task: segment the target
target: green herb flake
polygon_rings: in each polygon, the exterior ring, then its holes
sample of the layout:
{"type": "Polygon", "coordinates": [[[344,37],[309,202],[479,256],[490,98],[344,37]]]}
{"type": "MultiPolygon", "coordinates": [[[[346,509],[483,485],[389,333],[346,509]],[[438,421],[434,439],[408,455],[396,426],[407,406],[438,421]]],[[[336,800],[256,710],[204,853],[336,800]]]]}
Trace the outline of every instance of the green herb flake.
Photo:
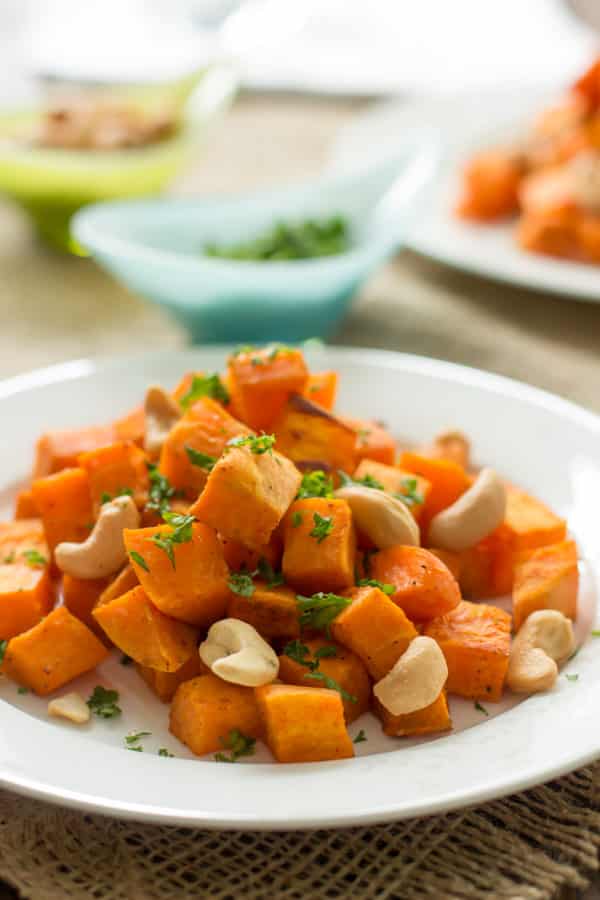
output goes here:
{"type": "Polygon", "coordinates": [[[566,679],[571,682],[577,682],[579,678],[579,674],[573,673],[572,674],[568,673],[564,675],[566,679]]]}
{"type": "Polygon", "coordinates": [[[218,374],[215,373],[207,376],[194,375],[190,386],[186,393],[180,399],[180,405],[186,411],[192,403],[203,397],[209,397],[226,405],[230,402],[230,397],[228,392],[218,374]]]}
{"type": "Polygon", "coordinates": [[[319,497],[326,498],[333,498],[334,488],[332,477],[327,476],[325,472],[321,470],[315,470],[304,475],[301,482],[300,487],[295,499],[303,499],[319,497]]]}
{"type": "Polygon", "coordinates": [[[196,521],[194,516],[170,512],[164,512],[163,519],[170,527],[172,531],[155,533],[149,540],[153,543],[166,554],[173,568],[176,568],[174,552],[175,545],[190,542],[192,539],[192,525],[196,521]]]}
{"type": "Polygon", "coordinates": [[[215,457],[200,452],[189,446],[185,446],[185,449],[188,459],[192,465],[201,469],[207,472],[211,472],[217,460],[215,457]]]}
{"type": "Polygon", "coordinates": [[[338,692],[341,696],[343,700],[354,703],[357,703],[357,698],[349,693],[333,678],[318,670],[317,670],[306,673],[303,677],[306,678],[316,680],[321,682],[325,688],[338,692]]]}
{"type": "Polygon", "coordinates": [[[174,758],[175,755],[168,750],[169,749],[162,747],[164,748],[159,748],[158,752],[158,756],[162,757],[173,758],[174,758]]]}
{"type": "Polygon", "coordinates": [[[368,739],[363,729],[361,729],[354,739],[353,742],[355,744],[366,742],[368,739]]]}
{"type": "Polygon", "coordinates": [[[4,565],[5,564],[11,564],[15,562],[15,552],[13,551],[7,555],[3,560],[4,565]]]}
{"type": "Polygon", "coordinates": [[[309,648],[298,639],[296,639],[284,645],[283,654],[287,656],[299,664],[308,668],[311,668],[312,663],[306,659],[310,654],[309,648]]]}
{"type": "Polygon", "coordinates": [[[408,506],[422,505],[424,501],[424,496],[418,491],[418,480],[414,477],[404,477],[401,482],[402,491],[394,494],[395,497],[403,502],[408,506]]]}
{"type": "Polygon", "coordinates": [[[147,463],[150,484],[149,489],[149,499],[145,507],[146,511],[157,512],[162,515],[166,512],[170,512],[170,500],[176,496],[178,492],[171,485],[168,479],[158,471],[157,464],[147,463]]]}
{"type": "Polygon", "coordinates": [[[355,479],[342,470],[338,470],[338,474],[340,481],[342,487],[349,486],[358,485],[381,491],[385,489],[383,484],[370,474],[368,472],[363,478],[355,479]]]}
{"type": "Polygon", "coordinates": [[[322,516],[316,512],[313,514],[314,528],[309,532],[309,536],[314,538],[319,544],[329,536],[333,530],[334,525],[332,517],[322,516]]]}
{"type": "Polygon", "coordinates": [[[228,580],[229,589],[234,593],[243,597],[250,597],[254,594],[255,588],[251,575],[244,573],[231,573],[228,580]]]}
{"type": "Polygon", "coordinates": [[[489,716],[489,713],[478,701],[474,703],[474,708],[478,711],[482,713],[486,716],[489,716]]]}
{"type": "Polygon", "coordinates": [[[126,745],[131,748],[135,745],[138,745],[140,741],[143,737],[150,736],[151,732],[141,731],[139,732],[132,732],[126,735],[124,739],[126,745]]]}
{"type": "Polygon", "coordinates": [[[38,567],[44,567],[47,563],[47,559],[36,549],[29,549],[22,552],[28,565],[33,568],[38,567]]]}
{"type": "Polygon", "coordinates": [[[270,262],[307,259],[333,255],[345,252],[350,246],[350,230],[347,220],[338,214],[328,218],[318,219],[307,219],[295,222],[278,222],[265,232],[250,240],[231,245],[209,243],[205,245],[204,252],[207,256],[241,261],[270,262]]]}
{"type": "Polygon", "coordinates": [[[261,557],[258,562],[256,573],[265,582],[268,587],[275,587],[285,584],[285,580],[283,574],[280,572],[276,572],[265,557],[261,557]]]}
{"type": "Polygon", "coordinates": [[[28,688],[24,686],[19,686],[18,689],[18,694],[23,695],[25,695],[29,693],[29,688],[28,688]]]}
{"type": "Polygon", "coordinates": [[[370,578],[362,578],[357,581],[358,586],[369,586],[376,587],[388,596],[394,595],[396,588],[393,584],[384,583],[376,579],[370,578]]]}
{"type": "Polygon", "coordinates": [[[303,517],[301,511],[294,511],[291,518],[292,527],[299,527],[303,521],[303,517]]]}
{"type": "Polygon", "coordinates": [[[254,455],[261,455],[268,452],[271,453],[276,439],[274,435],[263,434],[259,436],[247,435],[240,435],[229,440],[227,446],[232,447],[247,447],[254,455]]]}
{"type": "Polygon", "coordinates": [[[214,755],[215,760],[221,762],[234,763],[241,757],[254,755],[256,740],[244,734],[237,729],[232,729],[229,734],[226,740],[220,739],[224,749],[232,751],[228,757],[225,753],[219,752],[214,755]]]}
{"type": "Polygon", "coordinates": [[[297,595],[296,601],[300,615],[300,627],[310,627],[320,630],[324,630],[328,633],[331,622],[351,603],[351,599],[332,593],[318,592],[309,597],[297,595]]]}
{"type": "Polygon", "coordinates": [[[7,640],[1,640],[0,643],[0,665],[1,665],[4,659],[4,658],[9,641],[7,640]]]}
{"type": "Polygon", "coordinates": [[[131,560],[141,567],[145,572],[150,572],[149,567],[144,558],[136,551],[130,551],[129,556],[131,560]]]}
{"type": "Polygon", "coordinates": [[[113,718],[119,716],[123,710],[116,704],[120,697],[117,691],[106,688],[98,684],[94,689],[93,693],[87,701],[87,705],[94,714],[102,718],[113,718]]]}

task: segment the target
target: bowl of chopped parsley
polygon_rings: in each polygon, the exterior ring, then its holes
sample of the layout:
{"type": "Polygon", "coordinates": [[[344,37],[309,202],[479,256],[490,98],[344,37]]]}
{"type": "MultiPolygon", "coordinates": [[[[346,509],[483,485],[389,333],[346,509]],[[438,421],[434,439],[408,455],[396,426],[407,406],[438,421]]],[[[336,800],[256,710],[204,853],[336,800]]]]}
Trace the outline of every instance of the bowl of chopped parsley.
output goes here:
{"type": "Polygon", "coordinates": [[[437,162],[437,144],[429,133],[418,133],[401,140],[394,154],[362,170],[325,176],[312,183],[243,195],[192,199],[134,200],[96,204],[81,211],[72,223],[75,237],[97,262],[139,295],[168,309],[185,326],[194,342],[298,341],[331,334],[348,308],[353,296],[372,272],[401,247],[424,190],[431,181],[437,162]]]}

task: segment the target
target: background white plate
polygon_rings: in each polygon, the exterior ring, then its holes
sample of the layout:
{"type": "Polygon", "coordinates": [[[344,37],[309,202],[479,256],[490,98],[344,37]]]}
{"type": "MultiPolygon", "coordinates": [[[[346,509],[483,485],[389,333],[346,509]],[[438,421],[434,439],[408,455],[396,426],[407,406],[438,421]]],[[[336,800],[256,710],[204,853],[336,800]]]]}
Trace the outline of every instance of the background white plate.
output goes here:
{"type": "MultiPolygon", "coordinates": [[[[566,670],[580,675],[576,683],[560,677],[555,691],[519,702],[509,698],[500,705],[487,704],[489,719],[469,702],[451,697],[451,711],[457,727],[453,734],[420,742],[384,738],[377,722],[367,715],[349,728],[353,737],[364,727],[370,740],[356,745],[357,759],[318,764],[273,765],[265,747],[251,761],[232,766],[194,759],[167,731],[168,706],[160,704],[132,670],[119,664],[119,653],[75,686],[87,696],[97,682],[120,690],[123,716],[111,721],[96,719],[82,730],[46,716],[46,700],[18,694],[16,684],[1,679],[0,782],[4,787],[66,805],[138,819],[216,827],[279,829],[378,822],[449,809],[507,793],[563,773],[600,755],[600,718],[596,712],[600,685],[600,640],[587,637],[595,617],[595,585],[600,565],[597,520],[600,498],[600,419],[553,396],[505,379],[445,363],[378,351],[329,348],[308,353],[312,368],[337,368],[341,374],[340,409],[352,415],[385,419],[394,432],[424,442],[445,424],[463,428],[473,436],[476,455],[545,499],[568,518],[584,555],[578,635],[585,644],[566,670]],[[153,732],[143,743],[145,753],[127,752],[123,736],[133,729],[153,732]],[[158,747],[167,747],[178,759],[157,757],[158,747]]],[[[0,382],[0,465],[4,486],[0,501],[7,516],[16,486],[28,475],[34,439],[42,429],[106,422],[138,404],[148,383],[174,384],[185,369],[222,369],[226,350],[213,347],[99,363],[80,361],[0,382]]]]}
{"type": "Polygon", "coordinates": [[[342,131],[333,151],[331,166],[335,169],[348,167],[392,152],[401,136],[425,125],[439,131],[445,157],[418,220],[413,227],[406,242],[409,247],[435,259],[471,272],[542,291],[561,294],[582,300],[600,303],[600,272],[597,266],[565,261],[523,251],[515,243],[515,222],[489,225],[469,224],[454,216],[453,209],[458,193],[461,167],[474,150],[505,141],[512,142],[525,132],[535,117],[560,94],[561,88],[538,90],[527,87],[524,91],[469,93],[443,98],[423,98],[406,102],[395,101],[379,105],[362,116],[342,131]]]}

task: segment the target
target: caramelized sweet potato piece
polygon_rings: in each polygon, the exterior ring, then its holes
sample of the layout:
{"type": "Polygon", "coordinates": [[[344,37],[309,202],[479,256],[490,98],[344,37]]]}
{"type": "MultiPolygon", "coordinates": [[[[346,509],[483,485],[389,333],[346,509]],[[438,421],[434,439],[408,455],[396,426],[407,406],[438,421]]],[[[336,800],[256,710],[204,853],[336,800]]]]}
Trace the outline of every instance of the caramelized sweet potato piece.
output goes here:
{"type": "Polygon", "coordinates": [[[197,651],[198,631],[189,625],[166,616],[158,608],[153,605],[142,587],[138,586],[109,602],[96,606],[93,613],[95,619],[108,636],[121,651],[142,665],[161,671],[170,672],[176,671],[197,651]]]}
{"type": "Polygon", "coordinates": [[[449,570],[456,580],[460,583],[459,580],[462,568],[462,558],[460,553],[443,549],[435,548],[428,548],[429,552],[439,558],[449,570]]]}
{"type": "Polygon", "coordinates": [[[412,621],[423,622],[443,615],[458,605],[461,599],[460,591],[455,578],[440,558],[421,547],[397,545],[374,554],[371,561],[373,577],[381,582],[394,585],[396,590],[392,597],[393,602],[401,608],[412,621]]]}
{"type": "Polygon", "coordinates": [[[307,383],[303,394],[313,403],[317,404],[330,412],[334,407],[337,394],[338,380],[338,374],[334,371],[324,371],[326,372],[309,374],[307,383]]]}
{"type": "Polygon", "coordinates": [[[68,468],[53,475],[34,481],[32,485],[33,498],[42,518],[47,543],[52,553],[57,545],[63,541],[80,542],[87,538],[93,525],[94,518],[88,473],[82,468],[68,468]]]}
{"type": "Polygon", "coordinates": [[[391,669],[417,634],[415,627],[407,618],[404,612],[377,587],[368,586],[351,588],[346,594],[353,602],[332,621],[331,630],[334,640],[349,648],[362,660],[373,679],[377,681],[384,677],[391,669]]]}
{"type": "Polygon", "coordinates": [[[516,567],[513,591],[513,611],[514,627],[516,632],[532,612],[542,609],[555,609],[574,621],[577,616],[577,600],[579,580],[577,547],[574,541],[569,540],[561,543],[547,546],[526,552],[516,567]]]}
{"type": "Polygon", "coordinates": [[[293,639],[300,635],[299,617],[295,593],[287,587],[283,586],[270,587],[261,581],[254,581],[254,593],[248,597],[232,593],[227,606],[226,616],[248,622],[264,637],[269,641],[277,638],[286,639],[293,639]]]}
{"type": "Polygon", "coordinates": [[[258,431],[270,431],[292,392],[300,394],[304,391],[308,381],[308,372],[302,351],[291,348],[266,348],[238,352],[230,357],[228,363],[228,383],[235,408],[243,421],[252,428],[258,431]]]}
{"type": "Polygon", "coordinates": [[[424,634],[433,638],[438,642],[446,658],[449,673],[446,687],[449,693],[455,693],[466,698],[487,700],[495,702],[500,701],[509,660],[511,624],[511,616],[503,610],[493,606],[461,601],[460,605],[446,615],[429,623],[425,628],[424,634]]]}
{"type": "Polygon", "coordinates": [[[314,469],[342,470],[349,473],[354,470],[356,462],[356,433],[350,426],[321,407],[298,394],[293,394],[273,428],[277,441],[277,449],[304,468],[310,466],[314,469]]]}
{"type": "Polygon", "coordinates": [[[342,420],[354,430],[356,434],[355,459],[357,463],[364,459],[374,460],[380,463],[392,466],[396,460],[397,447],[395,439],[382,425],[374,421],[365,421],[344,416],[342,420]]]}
{"type": "Polygon", "coordinates": [[[209,670],[201,660],[198,653],[194,653],[180,668],[173,672],[165,672],[135,663],[136,671],[161,701],[166,703],[171,701],[178,687],[185,682],[203,674],[207,674],[209,670]]]}
{"type": "Polygon", "coordinates": [[[122,442],[132,442],[143,448],[145,432],[145,415],[143,406],[138,406],[129,413],[113,422],[112,426],[114,433],[114,440],[122,442]]]}
{"type": "Polygon", "coordinates": [[[269,543],[273,532],[283,517],[297,492],[301,479],[301,475],[291,461],[276,451],[256,453],[245,447],[230,447],[217,462],[209,475],[205,488],[189,511],[191,515],[211,526],[225,538],[239,542],[253,549],[259,549],[269,543]]]}
{"type": "Polygon", "coordinates": [[[282,568],[286,581],[299,591],[309,593],[320,591],[338,591],[348,587],[354,583],[354,568],[356,540],[350,507],[344,500],[317,497],[294,501],[286,517],[284,527],[284,548],[282,568]]]}
{"type": "Polygon", "coordinates": [[[600,58],[597,58],[575,82],[572,89],[574,93],[585,98],[589,109],[596,109],[600,104],[600,58]]]}
{"type": "Polygon", "coordinates": [[[110,601],[126,593],[139,584],[138,578],[132,566],[129,564],[124,567],[102,592],[98,598],[97,605],[101,605],[110,601]]]}
{"type": "Polygon", "coordinates": [[[107,637],[94,618],[92,612],[98,602],[101,595],[109,583],[109,579],[105,578],[99,579],[81,579],[65,574],[63,580],[63,600],[66,607],[73,615],[81,621],[104,642],[108,641],[107,637]]]}
{"type": "Polygon", "coordinates": [[[36,455],[33,472],[34,479],[42,478],[65,469],[77,466],[77,458],[81,453],[99,448],[111,443],[114,439],[114,432],[111,425],[72,430],[56,431],[49,432],[41,436],[36,445],[36,455]]]}
{"type": "Polygon", "coordinates": [[[461,561],[459,579],[462,594],[467,598],[477,599],[497,597],[511,592],[514,568],[514,554],[512,548],[512,530],[504,523],[493,532],[473,547],[461,552],[460,557],[461,561]]]}
{"type": "Polygon", "coordinates": [[[426,495],[420,520],[423,534],[425,533],[430,521],[437,513],[453,504],[470,486],[470,481],[469,477],[462,467],[451,461],[443,459],[434,459],[404,450],[400,459],[400,468],[406,471],[425,478],[430,484],[430,489],[426,495]]]}
{"type": "Polygon", "coordinates": [[[226,682],[211,674],[206,674],[185,682],[177,688],[171,708],[169,728],[172,734],[189,747],[192,752],[199,756],[224,749],[232,731],[237,730],[248,737],[261,738],[263,729],[253,689],[226,682]]]}
{"type": "Polygon", "coordinates": [[[518,211],[518,191],[524,168],[517,155],[513,151],[489,150],[478,154],[471,159],[464,169],[462,191],[457,207],[458,214],[464,218],[485,221],[492,221],[512,215],[518,211]]]}
{"type": "Polygon", "coordinates": [[[168,525],[139,529],[125,529],[124,540],[134,570],[140,583],[155,606],[164,614],[184,622],[203,627],[207,627],[224,616],[229,596],[228,579],[229,573],[223,557],[221,545],[215,532],[208,526],[195,522],[191,527],[191,539],[172,546],[174,565],[164,549],[154,543],[155,538],[161,539],[173,533],[172,527],[168,525]]]}
{"type": "Polygon", "coordinates": [[[452,725],[449,713],[445,691],[443,691],[431,705],[424,708],[408,714],[398,715],[393,715],[376,700],[374,710],[381,722],[384,733],[392,737],[414,737],[451,730],[452,725]]]}
{"type": "Polygon", "coordinates": [[[46,566],[31,566],[22,561],[0,565],[0,639],[5,640],[26,631],[38,623],[52,608],[54,601],[54,589],[46,566]]]}
{"type": "Polygon", "coordinates": [[[2,669],[5,675],[43,697],[80,675],[94,668],[107,657],[108,651],[92,632],[62,605],[29,630],[10,640],[4,658],[2,669]]]}
{"type": "Polygon", "coordinates": [[[39,511],[33,499],[33,494],[30,488],[21,490],[17,495],[15,503],[15,519],[30,519],[39,517],[39,511]]]}
{"type": "MultiPolygon", "coordinates": [[[[205,485],[210,469],[210,461],[220,457],[229,440],[240,435],[250,434],[250,430],[226,411],[220,403],[208,397],[203,397],[195,402],[171,430],[162,448],[159,469],[169,480],[172,486],[183,491],[190,500],[195,499],[199,492],[205,485]],[[195,453],[208,457],[205,466],[194,464],[189,457],[195,453]]],[[[202,456],[196,457],[200,461],[202,456]]]]}
{"type": "Polygon", "coordinates": [[[371,692],[370,682],[366,668],[360,658],[349,650],[327,639],[317,638],[302,642],[308,651],[304,657],[306,663],[319,663],[314,673],[310,668],[285,654],[280,656],[279,678],[285,683],[305,687],[323,688],[329,685],[311,676],[320,673],[334,680],[349,697],[342,696],[346,724],[350,724],[369,709],[371,692]],[[335,655],[315,656],[319,652],[333,653],[335,655]]]}
{"type": "Polygon", "coordinates": [[[511,532],[511,541],[513,549],[518,552],[564,541],[566,534],[566,524],[565,520],[555,515],[544,503],[512,485],[507,485],[507,504],[505,518],[505,524],[511,532]]]}
{"type": "Polygon", "coordinates": [[[88,473],[90,489],[96,517],[107,498],[111,499],[123,493],[130,493],[138,506],[143,506],[147,499],[149,483],[147,465],[147,458],[144,452],[132,442],[120,442],[82,454],[78,458],[79,465],[88,473]]]}
{"type": "Polygon", "coordinates": [[[415,519],[419,521],[431,487],[427,479],[390,465],[384,464],[371,459],[362,459],[353,475],[354,479],[361,480],[369,476],[381,484],[386,492],[402,495],[407,498],[406,502],[415,519]]]}
{"type": "Polygon", "coordinates": [[[257,567],[261,559],[266,560],[274,569],[278,567],[281,560],[282,550],[281,541],[276,531],[268,544],[258,549],[251,549],[238,542],[219,537],[221,543],[226,564],[231,571],[237,572],[241,570],[254,571],[257,567]]]}
{"type": "MultiPolygon", "coordinates": [[[[41,519],[37,518],[31,518],[5,522],[0,522],[0,563],[7,562],[27,562],[27,551],[34,551],[48,562],[49,552],[41,519]]],[[[38,559],[38,563],[42,561],[38,559]]]]}
{"type": "Polygon", "coordinates": [[[254,689],[266,731],[267,744],[278,762],[306,762],[350,758],[354,756],[354,749],[346,729],[343,704],[339,693],[330,690],[289,685],[272,684],[254,689]]]}

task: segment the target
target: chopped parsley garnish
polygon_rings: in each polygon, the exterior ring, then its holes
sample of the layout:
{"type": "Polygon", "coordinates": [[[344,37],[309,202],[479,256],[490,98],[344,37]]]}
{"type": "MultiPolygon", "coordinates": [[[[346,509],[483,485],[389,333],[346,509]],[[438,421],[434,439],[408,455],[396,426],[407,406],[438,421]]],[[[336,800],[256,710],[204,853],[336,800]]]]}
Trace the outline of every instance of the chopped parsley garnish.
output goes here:
{"type": "Polygon", "coordinates": [[[316,512],[313,514],[314,528],[309,533],[309,537],[314,537],[319,544],[330,535],[334,527],[333,518],[329,516],[322,516],[316,512]]]}
{"type": "Polygon", "coordinates": [[[130,733],[126,735],[124,739],[127,749],[138,752],[142,752],[143,748],[139,743],[142,738],[146,736],[150,736],[151,732],[139,731],[141,732],[130,733]]]}
{"type": "Polygon", "coordinates": [[[87,700],[87,704],[91,711],[96,715],[103,718],[112,718],[120,715],[122,711],[118,705],[119,695],[117,691],[105,688],[101,685],[97,685],[89,699],[87,700]]]}
{"type": "Polygon", "coordinates": [[[357,702],[356,698],[343,689],[337,681],[323,672],[319,668],[321,659],[337,657],[337,650],[335,646],[326,646],[318,648],[313,655],[313,659],[309,659],[310,651],[307,646],[297,639],[284,646],[284,654],[309,670],[303,677],[321,681],[326,688],[337,691],[343,699],[352,702],[357,702]]]}
{"type": "Polygon", "coordinates": [[[396,589],[394,585],[382,582],[372,578],[362,578],[357,581],[358,586],[370,586],[375,587],[382,591],[386,595],[390,596],[395,593],[396,589]]]}
{"type": "Polygon", "coordinates": [[[489,716],[489,712],[478,701],[477,700],[474,704],[474,708],[478,711],[484,714],[484,715],[489,716]]]}
{"type": "Polygon", "coordinates": [[[2,664],[6,651],[9,642],[5,638],[5,640],[0,641],[0,665],[2,664]]]}
{"type": "Polygon", "coordinates": [[[192,465],[202,469],[207,472],[211,472],[217,460],[215,457],[200,452],[189,446],[185,446],[186,453],[189,460],[192,465]]]}
{"type": "Polygon", "coordinates": [[[132,664],[133,663],[133,659],[127,655],[123,654],[120,659],[120,664],[123,666],[128,666],[132,664]]]}
{"type": "Polygon", "coordinates": [[[24,686],[19,686],[18,689],[18,694],[23,695],[28,694],[30,689],[24,686]]]}
{"type": "Polygon", "coordinates": [[[292,515],[291,521],[293,527],[297,527],[302,524],[303,520],[302,512],[298,511],[294,511],[292,515]]]}
{"type": "Polygon", "coordinates": [[[268,452],[271,453],[276,440],[274,435],[263,434],[259,436],[247,435],[242,435],[235,437],[228,441],[228,446],[233,447],[247,447],[254,455],[261,455],[268,452]]]}
{"type": "Polygon", "coordinates": [[[356,703],[358,698],[348,693],[335,679],[318,670],[304,674],[304,678],[306,678],[321,681],[326,689],[337,691],[345,701],[356,703]]]}
{"type": "Polygon", "coordinates": [[[207,376],[193,375],[190,387],[180,399],[180,405],[186,411],[192,403],[201,398],[207,396],[226,405],[230,402],[230,397],[228,392],[217,373],[207,376]]]}
{"type": "Polygon", "coordinates": [[[11,564],[15,562],[15,552],[13,551],[7,555],[3,560],[4,565],[5,564],[11,564]]]}
{"type": "Polygon", "coordinates": [[[36,549],[30,549],[23,552],[23,557],[24,555],[26,561],[29,566],[34,568],[40,566],[45,566],[47,563],[47,559],[36,549]]]}
{"type": "Polygon", "coordinates": [[[229,756],[221,752],[216,753],[214,757],[216,761],[231,763],[236,762],[240,757],[254,755],[256,740],[244,734],[237,729],[232,729],[229,734],[226,740],[220,739],[224,748],[231,751],[229,756]]]}
{"type": "Polygon", "coordinates": [[[366,428],[362,428],[357,430],[357,436],[360,444],[363,445],[367,442],[368,437],[372,434],[372,429],[366,428]]]}
{"type": "Polygon", "coordinates": [[[288,354],[293,352],[293,348],[283,344],[273,344],[264,349],[267,354],[267,358],[271,363],[276,359],[279,354],[288,354]]]}
{"type": "Polygon", "coordinates": [[[210,243],[205,245],[204,252],[207,256],[241,261],[270,262],[307,259],[338,254],[346,251],[350,243],[350,230],[346,219],[339,215],[335,215],[328,218],[318,219],[307,219],[296,222],[280,222],[251,240],[229,245],[210,243]]]}
{"type": "Polygon", "coordinates": [[[138,564],[141,568],[147,572],[151,571],[147,563],[140,553],[136,551],[130,551],[129,556],[131,560],[138,564]]]}
{"type": "Polygon", "coordinates": [[[283,574],[280,572],[276,572],[266,558],[261,557],[257,565],[256,574],[270,587],[275,587],[285,584],[285,580],[283,574]]]}
{"type": "Polygon", "coordinates": [[[325,471],[319,470],[315,470],[304,475],[301,482],[300,487],[295,499],[302,499],[318,497],[329,498],[333,497],[334,486],[332,478],[326,475],[325,471]]]}
{"type": "Polygon", "coordinates": [[[240,596],[247,597],[251,597],[255,591],[255,587],[251,575],[246,573],[231,573],[228,580],[229,589],[234,593],[240,596]]]}
{"type": "Polygon", "coordinates": [[[296,601],[300,615],[300,627],[310,627],[320,630],[324,630],[329,634],[329,626],[339,613],[343,611],[351,602],[350,598],[343,597],[332,593],[318,592],[309,597],[297,595],[296,601]]]}
{"type": "Polygon", "coordinates": [[[579,680],[579,675],[574,673],[572,674],[567,673],[565,676],[566,679],[571,682],[575,682],[579,680]]]}
{"type": "Polygon", "coordinates": [[[361,729],[352,742],[356,744],[363,742],[366,742],[368,739],[363,729],[361,729]]]}
{"type": "Polygon", "coordinates": [[[158,532],[148,539],[160,549],[164,551],[172,565],[173,569],[176,568],[174,552],[175,545],[190,542],[192,539],[192,525],[196,521],[194,516],[170,512],[164,512],[163,519],[171,528],[171,532],[158,532]]]}
{"type": "Polygon", "coordinates": [[[356,485],[362,486],[378,490],[384,490],[384,485],[369,473],[358,479],[352,477],[342,470],[338,470],[340,481],[342,487],[356,485]]]}
{"type": "Polygon", "coordinates": [[[403,491],[395,493],[394,496],[402,501],[408,506],[420,505],[424,503],[424,498],[418,489],[418,479],[414,477],[407,477],[402,479],[401,484],[403,491]]]}
{"type": "Polygon", "coordinates": [[[146,510],[157,512],[161,514],[170,511],[170,500],[177,495],[176,489],[172,487],[168,479],[158,471],[158,467],[155,464],[147,463],[150,484],[149,491],[149,499],[146,505],[146,510]]]}
{"type": "Polygon", "coordinates": [[[133,496],[133,489],[129,487],[121,487],[116,490],[114,495],[111,496],[108,492],[102,492],[100,500],[101,505],[110,502],[118,497],[125,496],[133,496]]]}
{"type": "Polygon", "coordinates": [[[174,758],[174,754],[169,751],[168,749],[163,747],[164,748],[159,748],[158,752],[158,756],[163,757],[174,758]]]}

